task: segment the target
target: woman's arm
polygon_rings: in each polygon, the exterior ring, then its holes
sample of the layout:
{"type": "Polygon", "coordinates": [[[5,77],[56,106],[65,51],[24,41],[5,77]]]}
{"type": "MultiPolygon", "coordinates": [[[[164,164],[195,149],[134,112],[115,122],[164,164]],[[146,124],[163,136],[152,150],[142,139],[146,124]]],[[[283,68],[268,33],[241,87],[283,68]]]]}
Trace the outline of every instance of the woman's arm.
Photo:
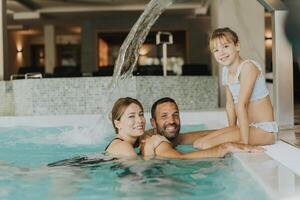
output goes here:
{"type": "Polygon", "coordinates": [[[248,144],[249,132],[249,130],[248,109],[247,109],[250,97],[253,91],[254,86],[258,75],[259,75],[260,71],[255,67],[253,63],[249,62],[246,62],[241,71],[240,78],[240,91],[238,99],[237,112],[237,116],[239,124],[241,134],[241,138],[243,143],[248,144]]]}
{"type": "Polygon", "coordinates": [[[235,111],[235,107],[232,95],[230,91],[228,86],[225,87],[226,97],[226,110],[228,122],[228,126],[231,127],[236,126],[236,120],[237,120],[235,111]]]}

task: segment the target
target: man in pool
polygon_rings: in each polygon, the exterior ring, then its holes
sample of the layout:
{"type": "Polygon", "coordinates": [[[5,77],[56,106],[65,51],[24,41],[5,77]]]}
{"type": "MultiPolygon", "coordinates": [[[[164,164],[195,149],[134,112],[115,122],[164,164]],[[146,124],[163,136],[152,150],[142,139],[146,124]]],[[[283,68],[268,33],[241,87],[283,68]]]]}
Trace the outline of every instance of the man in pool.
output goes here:
{"type": "Polygon", "coordinates": [[[249,145],[233,143],[225,143],[212,148],[207,149],[203,150],[185,153],[180,152],[175,149],[176,144],[192,144],[194,140],[205,135],[211,131],[192,132],[179,135],[180,129],[180,119],[178,107],[175,101],[169,97],[165,97],[156,101],[153,105],[151,109],[151,124],[154,129],[147,130],[145,134],[141,139],[141,151],[144,156],[156,156],[179,159],[194,159],[214,157],[224,157],[227,153],[236,152],[259,152],[263,150],[261,147],[256,147],[249,145]]]}

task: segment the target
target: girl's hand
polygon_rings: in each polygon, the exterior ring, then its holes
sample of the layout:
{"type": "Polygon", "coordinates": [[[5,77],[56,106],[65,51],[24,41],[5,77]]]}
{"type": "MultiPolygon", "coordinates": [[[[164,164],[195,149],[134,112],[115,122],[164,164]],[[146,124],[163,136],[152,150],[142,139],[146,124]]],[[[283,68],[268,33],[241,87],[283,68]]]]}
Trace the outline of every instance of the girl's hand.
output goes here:
{"type": "Polygon", "coordinates": [[[166,137],[157,134],[150,136],[146,136],[142,139],[141,140],[141,151],[143,156],[155,156],[155,150],[162,142],[166,142],[171,143],[165,138],[166,137]]]}
{"type": "Polygon", "coordinates": [[[142,138],[141,141],[141,152],[143,156],[154,156],[155,154],[155,150],[153,146],[154,146],[153,144],[153,140],[151,138],[153,137],[149,136],[146,136],[142,138]]]}
{"type": "Polygon", "coordinates": [[[228,151],[233,153],[236,152],[241,152],[256,153],[265,151],[265,149],[259,146],[255,146],[243,144],[233,143],[225,143],[226,147],[228,150],[228,151]]]}

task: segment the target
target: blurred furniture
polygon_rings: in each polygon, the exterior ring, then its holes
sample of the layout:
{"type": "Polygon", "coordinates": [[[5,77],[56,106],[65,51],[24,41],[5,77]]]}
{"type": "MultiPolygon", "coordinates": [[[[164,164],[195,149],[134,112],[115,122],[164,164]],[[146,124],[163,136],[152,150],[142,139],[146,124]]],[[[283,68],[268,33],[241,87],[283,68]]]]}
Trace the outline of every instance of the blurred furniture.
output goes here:
{"type": "Polygon", "coordinates": [[[204,64],[184,64],[182,67],[182,75],[185,76],[190,76],[207,75],[211,75],[211,73],[209,69],[208,65],[204,64]]]}
{"type": "Polygon", "coordinates": [[[107,65],[109,66],[102,67],[98,67],[98,71],[93,72],[93,76],[112,76],[114,71],[114,65],[107,65]]]}
{"type": "Polygon", "coordinates": [[[20,67],[18,70],[18,74],[22,74],[33,73],[41,73],[43,76],[45,73],[45,68],[43,67],[29,66],[25,66],[27,67],[20,67]]]}
{"type": "Polygon", "coordinates": [[[79,67],[69,66],[57,66],[59,67],[55,67],[53,75],[53,77],[81,77],[81,72],[79,67]]]}
{"type": "Polygon", "coordinates": [[[163,74],[163,69],[162,65],[139,65],[135,68],[137,69],[133,71],[133,75],[140,76],[162,76],[163,74]]]}
{"type": "Polygon", "coordinates": [[[25,74],[14,74],[10,75],[10,80],[23,79],[25,78],[25,74]]]}

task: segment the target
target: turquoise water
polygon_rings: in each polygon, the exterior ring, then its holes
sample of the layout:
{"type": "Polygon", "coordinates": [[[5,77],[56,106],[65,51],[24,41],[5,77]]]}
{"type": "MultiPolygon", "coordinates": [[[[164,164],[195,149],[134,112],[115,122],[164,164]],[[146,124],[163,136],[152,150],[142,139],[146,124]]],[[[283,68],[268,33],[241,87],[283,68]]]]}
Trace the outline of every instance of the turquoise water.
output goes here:
{"type": "MultiPolygon", "coordinates": [[[[72,141],[72,136],[62,140],[66,132],[73,134],[72,127],[60,127],[37,128],[29,127],[0,128],[0,199],[18,200],[28,199],[32,200],[43,199],[70,199],[75,200],[110,199],[228,199],[234,200],[239,199],[270,199],[258,182],[254,180],[251,176],[232,155],[222,159],[192,160],[178,160],[160,159],[144,160],[139,158],[127,160],[123,159],[115,160],[111,157],[101,154],[107,143],[114,134],[106,136],[97,144],[81,144],[76,141],[72,141]],[[78,156],[87,156],[88,163],[75,164],[66,166],[48,167],[47,164],[64,159],[69,159],[78,156]]],[[[202,124],[182,127],[182,132],[206,127],[202,124]]],[[[187,146],[178,146],[181,151],[189,151],[194,149],[187,146]]]]}

